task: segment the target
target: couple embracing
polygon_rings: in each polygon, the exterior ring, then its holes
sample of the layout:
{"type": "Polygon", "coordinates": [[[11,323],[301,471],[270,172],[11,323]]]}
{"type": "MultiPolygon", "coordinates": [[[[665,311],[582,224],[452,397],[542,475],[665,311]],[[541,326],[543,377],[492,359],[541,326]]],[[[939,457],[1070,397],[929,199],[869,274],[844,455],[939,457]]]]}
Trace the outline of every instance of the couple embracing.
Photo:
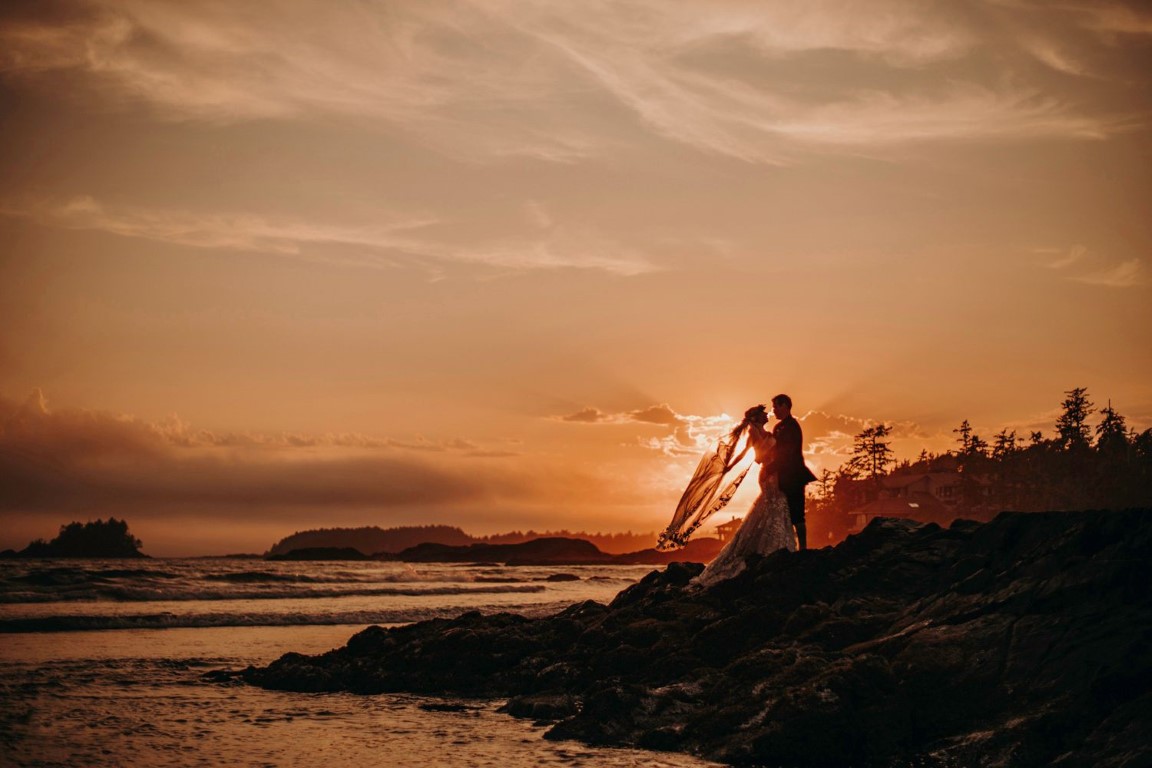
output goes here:
{"type": "Polygon", "coordinates": [[[807,547],[804,507],[805,486],[816,478],[804,463],[802,452],[802,429],[791,413],[792,401],[787,394],[779,394],[772,399],[772,414],[779,420],[770,432],[766,428],[769,417],[766,406],[760,405],[749,409],[735,432],[747,430],[748,445],[760,467],[758,477],[760,493],[737,533],[697,579],[697,583],[707,585],[735,576],[745,567],[746,557],[755,554],[762,555],[781,549],[793,551],[807,547]]]}

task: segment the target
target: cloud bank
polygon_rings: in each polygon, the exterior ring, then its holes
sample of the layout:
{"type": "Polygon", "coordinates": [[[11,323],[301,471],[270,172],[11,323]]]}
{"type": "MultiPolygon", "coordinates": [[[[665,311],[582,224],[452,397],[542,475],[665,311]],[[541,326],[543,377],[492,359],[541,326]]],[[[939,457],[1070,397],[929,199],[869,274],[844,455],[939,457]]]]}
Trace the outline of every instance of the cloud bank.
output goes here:
{"type": "Polygon", "coordinates": [[[581,476],[544,478],[521,467],[510,451],[488,449],[462,437],[442,441],[377,438],[354,434],[333,435],[225,433],[194,429],[176,417],[153,423],[120,414],[73,409],[51,410],[39,390],[22,404],[0,397],[0,511],[6,514],[40,514],[59,523],[59,515],[86,513],[163,517],[179,513],[201,522],[229,520],[241,509],[246,520],[324,520],[324,515],[358,509],[374,510],[385,516],[392,510],[485,510],[506,505],[556,503],[589,481],[581,476]]]}

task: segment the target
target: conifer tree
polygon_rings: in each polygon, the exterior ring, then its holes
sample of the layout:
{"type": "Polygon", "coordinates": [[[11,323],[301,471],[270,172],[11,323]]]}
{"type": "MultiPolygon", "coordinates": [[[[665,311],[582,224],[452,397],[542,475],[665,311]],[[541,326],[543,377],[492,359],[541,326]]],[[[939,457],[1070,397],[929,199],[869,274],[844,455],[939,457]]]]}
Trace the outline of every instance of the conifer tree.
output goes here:
{"type": "Polygon", "coordinates": [[[1117,457],[1126,453],[1129,443],[1125,417],[1113,410],[1110,399],[1107,406],[1100,411],[1103,418],[1095,430],[1097,448],[1100,453],[1112,457],[1117,457]]]}
{"type": "Polygon", "coordinates": [[[894,453],[887,438],[891,435],[891,427],[883,423],[866,428],[854,437],[853,455],[849,463],[856,476],[864,476],[878,483],[885,473],[886,468],[894,462],[894,453]]]}
{"type": "Polygon", "coordinates": [[[1086,388],[1075,388],[1064,393],[1066,397],[1062,404],[1063,412],[1057,420],[1056,425],[1060,446],[1066,450],[1081,450],[1091,446],[1091,430],[1087,422],[1088,418],[1094,411],[1094,404],[1088,400],[1086,388]]]}

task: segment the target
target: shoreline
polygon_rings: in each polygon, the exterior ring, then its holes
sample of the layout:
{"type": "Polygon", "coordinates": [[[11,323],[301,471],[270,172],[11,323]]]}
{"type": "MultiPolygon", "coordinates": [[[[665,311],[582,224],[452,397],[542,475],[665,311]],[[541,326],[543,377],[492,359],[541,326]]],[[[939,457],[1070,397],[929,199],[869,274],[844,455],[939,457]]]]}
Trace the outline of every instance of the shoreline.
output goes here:
{"type": "Polygon", "coordinates": [[[777,552],[752,563],[742,575],[703,591],[686,587],[701,566],[674,564],[650,574],[606,605],[586,602],[546,618],[470,613],[389,630],[370,626],[341,648],[316,657],[291,652],[270,665],[226,675],[271,689],[300,691],[401,692],[507,698],[509,714],[553,722],[548,738],[686,752],[727,763],[898,765],[914,758],[928,765],[992,760],[1040,765],[1067,754],[1075,765],[1152,758],[1152,747],[1131,735],[1149,731],[1152,612],[1147,588],[1152,551],[1152,511],[1004,514],[987,524],[960,522],[948,528],[881,519],[837,547],[798,553],[777,552]]]}

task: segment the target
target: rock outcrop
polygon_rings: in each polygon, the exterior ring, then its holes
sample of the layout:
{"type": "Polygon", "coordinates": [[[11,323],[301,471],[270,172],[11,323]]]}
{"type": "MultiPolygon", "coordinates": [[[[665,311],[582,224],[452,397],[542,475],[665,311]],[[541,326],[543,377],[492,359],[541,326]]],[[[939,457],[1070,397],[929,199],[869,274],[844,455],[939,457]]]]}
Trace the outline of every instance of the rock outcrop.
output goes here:
{"type": "Polygon", "coordinates": [[[130,533],[127,521],[111,517],[106,521],[99,519],[84,523],[74,522],[61,526],[59,535],[49,542],[39,539],[32,542],[22,551],[5,550],[0,556],[6,558],[82,558],[97,559],[148,558],[140,550],[142,542],[130,533]]]}
{"type": "Polygon", "coordinates": [[[1152,510],[1007,515],[985,524],[959,522],[947,528],[881,519],[835,548],[758,557],[740,576],[703,591],[690,584],[700,565],[676,564],[650,574],[606,606],[588,602],[542,619],[473,613],[391,629],[371,627],[352,637],[346,646],[320,656],[286,655],[267,667],[244,670],[238,677],[268,688],[304,691],[408,692],[506,698],[509,714],[553,722],[550,738],[691,752],[719,761],[750,765],[1129,766],[1152,763],[1152,510]]]}

